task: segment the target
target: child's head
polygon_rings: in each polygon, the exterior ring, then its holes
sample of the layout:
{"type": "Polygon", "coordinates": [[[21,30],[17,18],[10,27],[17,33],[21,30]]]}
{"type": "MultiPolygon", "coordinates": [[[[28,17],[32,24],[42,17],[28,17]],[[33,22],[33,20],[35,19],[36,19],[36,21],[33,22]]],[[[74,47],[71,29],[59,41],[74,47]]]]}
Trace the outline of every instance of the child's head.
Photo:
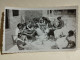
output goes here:
{"type": "Polygon", "coordinates": [[[57,17],[58,20],[62,19],[60,18],[62,17],[57,17]]]}
{"type": "Polygon", "coordinates": [[[22,28],[22,24],[20,23],[16,26],[20,29],[22,28]]]}
{"type": "Polygon", "coordinates": [[[73,36],[74,35],[74,31],[71,30],[68,32],[68,36],[73,36]]]}
{"type": "Polygon", "coordinates": [[[41,23],[45,22],[44,21],[41,17],[39,21],[41,22],[39,23],[41,23]]]}
{"type": "Polygon", "coordinates": [[[37,23],[39,22],[39,18],[33,18],[33,20],[36,24],[37,23]]]}

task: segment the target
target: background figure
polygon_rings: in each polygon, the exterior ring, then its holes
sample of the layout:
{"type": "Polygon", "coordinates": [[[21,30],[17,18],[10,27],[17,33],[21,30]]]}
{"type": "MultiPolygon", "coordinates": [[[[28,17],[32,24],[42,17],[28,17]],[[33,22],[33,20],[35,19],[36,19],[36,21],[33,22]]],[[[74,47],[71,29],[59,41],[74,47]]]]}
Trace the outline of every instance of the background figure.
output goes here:
{"type": "Polygon", "coordinates": [[[48,17],[42,17],[42,18],[44,21],[46,25],[50,23],[51,22],[48,17]]]}

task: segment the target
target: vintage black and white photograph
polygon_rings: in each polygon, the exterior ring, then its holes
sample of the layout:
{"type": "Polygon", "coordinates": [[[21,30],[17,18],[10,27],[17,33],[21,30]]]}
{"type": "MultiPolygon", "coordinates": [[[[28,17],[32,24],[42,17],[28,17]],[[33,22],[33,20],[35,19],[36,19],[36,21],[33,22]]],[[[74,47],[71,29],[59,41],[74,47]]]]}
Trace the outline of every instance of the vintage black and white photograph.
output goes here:
{"type": "Polygon", "coordinates": [[[67,7],[63,8],[36,8],[32,9],[24,8],[25,9],[21,8],[5,8],[4,17],[4,21],[3,38],[3,51],[1,52],[6,53],[22,52],[26,52],[33,51],[31,52],[42,51],[46,51],[67,50],[72,50],[76,48],[77,42],[76,44],[77,40],[77,13],[77,9],[74,7],[67,7]]]}

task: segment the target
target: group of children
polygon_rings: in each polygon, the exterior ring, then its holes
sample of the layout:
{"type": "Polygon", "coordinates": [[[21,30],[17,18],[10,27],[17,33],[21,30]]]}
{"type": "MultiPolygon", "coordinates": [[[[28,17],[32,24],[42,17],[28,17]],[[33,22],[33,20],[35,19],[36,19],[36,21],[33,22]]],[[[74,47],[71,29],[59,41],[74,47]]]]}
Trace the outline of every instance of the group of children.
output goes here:
{"type": "MultiPolygon", "coordinates": [[[[54,21],[52,25],[51,22],[49,19],[50,18],[44,17],[40,17],[42,18],[33,18],[33,20],[28,22],[27,24],[27,22],[23,24],[21,23],[18,24],[15,32],[15,37],[16,35],[15,40],[20,51],[21,50],[28,50],[37,49],[40,47],[36,48],[36,47],[39,41],[39,45],[42,44],[40,45],[44,45],[45,41],[52,40],[50,41],[54,43],[55,41],[55,45],[50,47],[52,48],[50,49],[55,49],[56,46],[56,49],[61,49],[65,48],[63,49],[70,48],[74,48],[76,44],[75,43],[75,35],[74,31],[71,30],[69,31],[67,36],[66,36],[63,34],[59,35],[58,39],[57,37],[56,39],[54,31],[55,32],[57,30],[62,28],[63,26],[64,28],[64,21],[60,18],[62,17],[57,17],[57,22],[54,21]],[[59,42],[60,42],[59,38],[63,38],[64,36],[65,38],[66,43],[67,41],[66,46],[58,47],[61,46],[59,42]],[[35,43],[35,45],[33,44],[31,43],[35,43]]],[[[62,44],[65,42],[61,43],[63,42],[60,43],[62,44]]]]}

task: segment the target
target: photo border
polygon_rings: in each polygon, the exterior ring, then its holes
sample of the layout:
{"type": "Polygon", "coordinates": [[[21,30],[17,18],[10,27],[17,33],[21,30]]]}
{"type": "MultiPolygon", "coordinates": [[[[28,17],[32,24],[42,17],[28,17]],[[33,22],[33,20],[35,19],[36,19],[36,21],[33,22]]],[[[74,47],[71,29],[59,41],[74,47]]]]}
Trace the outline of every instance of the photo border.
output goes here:
{"type": "Polygon", "coordinates": [[[10,7],[6,7],[5,6],[4,15],[3,29],[3,42],[2,49],[2,53],[19,53],[24,52],[22,53],[27,52],[47,52],[60,51],[58,52],[63,51],[73,51],[77,50],[78,46],[78,6],[65,6],[61,7],[56,7],[46,8],[48,7],[44,8],[20,8],[10,7]],[[6,13],[5,15],[6,11],[5,12],[6,9],[10,9],[19,10],[54,10],[67,9],[76,9],[76,47],[73,49],[45,49],[43,50],[44,49],[38,50],[28,50],[14,51],[5,51],[5,19],[6,13]]]}

